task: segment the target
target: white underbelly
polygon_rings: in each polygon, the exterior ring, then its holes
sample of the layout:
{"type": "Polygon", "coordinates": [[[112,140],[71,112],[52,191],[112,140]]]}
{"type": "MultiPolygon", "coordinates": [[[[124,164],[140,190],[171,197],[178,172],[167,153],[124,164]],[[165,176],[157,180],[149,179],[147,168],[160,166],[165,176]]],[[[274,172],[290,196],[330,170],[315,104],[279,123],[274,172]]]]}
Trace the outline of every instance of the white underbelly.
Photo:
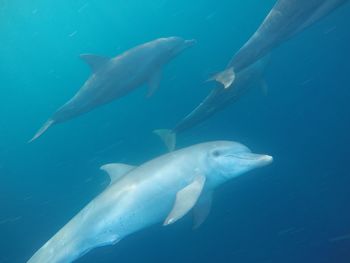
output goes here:
{"type": "Polygon", "coordinates": [[[130,196],[130,197],[123,200],[120,209],[121,213],[116,222],[115,229],[122,238],[135,232],[143,229],[152,225],[157,224],[163,223],[166,218],[170,212],[173,206],[175,199],[176,193],[172,193],[168,191],[164,191],[160,193],[146,195],[141,198],[134,197],[130,196]],[[135,200],[126,200],[130,198],[135,200]]]}

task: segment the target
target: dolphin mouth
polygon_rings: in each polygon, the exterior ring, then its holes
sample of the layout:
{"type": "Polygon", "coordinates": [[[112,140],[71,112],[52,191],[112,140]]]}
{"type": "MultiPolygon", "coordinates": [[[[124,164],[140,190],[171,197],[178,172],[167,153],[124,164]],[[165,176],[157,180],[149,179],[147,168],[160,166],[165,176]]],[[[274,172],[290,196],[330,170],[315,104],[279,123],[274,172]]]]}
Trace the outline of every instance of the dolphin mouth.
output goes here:
{"type": "Polygon", "coordinates": [[[191,40],[185,40],[185,43],[186,47],[190,47],[194,46],[197,42],[197,40],[193,39],[189,39],[191,40]]]}
{"type": "Polygon", "coordinates": [[[231,158],[233,158],[250,161],[257,162],[261,163],[262,165],[266,165],[271,163],[273,161],[273,157],[269,155],[260,154],[248,153],[238,153],[234,154],[229,154],[224,157],[231,158]]]}

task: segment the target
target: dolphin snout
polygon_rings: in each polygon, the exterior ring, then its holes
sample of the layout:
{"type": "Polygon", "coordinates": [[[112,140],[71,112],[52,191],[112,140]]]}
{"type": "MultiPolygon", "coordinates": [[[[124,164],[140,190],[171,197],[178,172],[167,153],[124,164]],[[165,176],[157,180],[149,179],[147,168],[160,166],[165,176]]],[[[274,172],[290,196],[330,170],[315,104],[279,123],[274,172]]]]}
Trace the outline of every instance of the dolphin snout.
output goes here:
{"type": "Polygon", "coordinates": [[[271,164],[273,161],[273,157],[269,155],[259,155],[258,159],[257,157],[257,161],[261,167],[262,166],[263,166],[271,164]]]}
{"type": "Polygon", "coordinates": [[[248,162],[252,165],[258,167],[260,167],[268,165],[273,162],[273,157],[269,155],[263,154],[257,154],[249,152],[243,152],[245,153],[234,154],[233,157],[243,160],[247,161],[248,162]]]}
{"type": "Polygon", "coordinates": [[[197,42],[195,39],[191,39],[189,40],[185,40],[185,43],[186,47],[190,47],[194,46],[197,42]]]}
{"type": "Polygon", "coordinates": [[[273,161],[273,157],[269,155],[262,155],[261,160],[267,163],[268,164],[272,163],[273,161]]]}

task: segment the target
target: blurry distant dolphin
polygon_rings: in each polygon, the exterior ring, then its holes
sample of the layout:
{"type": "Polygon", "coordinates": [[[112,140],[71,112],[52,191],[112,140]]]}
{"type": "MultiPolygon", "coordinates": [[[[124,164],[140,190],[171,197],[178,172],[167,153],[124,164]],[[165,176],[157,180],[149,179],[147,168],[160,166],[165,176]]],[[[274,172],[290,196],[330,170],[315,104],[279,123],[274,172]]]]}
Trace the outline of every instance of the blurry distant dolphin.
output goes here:
{"type": "Polygon", "coordinates": [[[70,119],[92,110],[97,107],[125,95],[134,89],[148,81],[149,89],[148,95],[150,95],[158,88],[161,75],[162,67],[181,52],[195,43],[195,40],[187,40],[177,37],[170,37],[168,38],[161,38],[133,48],[114,58],[107,58],[94,55],[81,55],[81,58],[85,60],[90,66],[92,70],[92,74],[75,96],[55,112],[53,116],[49,119],[30,141],[30,142],[41,136],[48,128],[54,124],[66,121],[70,119]]]}
{"type": "Polygon", "coordinates": [[[155,224],[160,223],[167,225],[174,223],[192,210],[196,227],[203,223],[209,213],[214,189],[231,179],[255,168],[264,166],[272,162],[272,156],[253,154],[248,148],[241,144],[228,141],[216,141],[196,145],[164,155],[135,168],[124,164],[110,164],[100,167],[110,175],[111,183],[103,192],[92,201],[30,258],[29,263],[66,263],[74,261],[88,252],[92,249],[97,247],[115,244],[130,234],[155,224]]]}
{"type": "Polygon", "coordinates": [[[266,84],[263,80],[263,73],[268,63],[269,57],[266,57],[254,63],[238,73],[235,82],[232,83],[230,88],[224,89],[221,85],[217,85],[201,103],[196,108],[177,124],[175,128],[171,130],[163,129],[156,130],[153,132],[160,136],[163,141],[169,150],[170,151],[174,150],[176,142],[176,134],[177,134],[193,127],[206,120],[218,112],[222,110],[240,98],[242,94],[254,86],[261,86],[262,88],[266,88],[266,84]]]}
{"type": "Polygon", "coordinates": [[[253,63],[268,53],[274,48],[316,22],[328,14],[341,5],[349,0],[278,0],[264,21],[253,35],[231,60],[226,70],[214,76],[213,78],[224,85],[227,89],[235,79],[236,73],[253,63]]]}

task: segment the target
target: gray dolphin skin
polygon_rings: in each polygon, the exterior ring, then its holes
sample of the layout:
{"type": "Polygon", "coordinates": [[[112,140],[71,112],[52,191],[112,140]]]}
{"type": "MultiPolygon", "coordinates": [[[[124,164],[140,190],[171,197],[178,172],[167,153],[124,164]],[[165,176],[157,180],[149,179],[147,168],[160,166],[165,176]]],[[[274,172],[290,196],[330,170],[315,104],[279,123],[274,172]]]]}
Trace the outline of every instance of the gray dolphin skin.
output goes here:
{"type": "Polygon", "coordinates": [[[102,193],[93,200],[29,259],[28,263],[66,263],[74,261],[94,248],[109,245],[114,245],[128,235],[155,224],[161,223],[165,226],[176,222],[191,211],[194,218],[194,228],[203,223],[209,213],[213,192],[217,187],[234,178],[256,168],[270,164],[273,158],[268,155],[253,154],[246,146],[239,143],[228,141],[215,141],[196,145],[166,154],[137,167],[121,164],[108,164],[100,167],[110,175],[111,183],[102,193]]]}
{"type": "Polygon", "coordinates": [[[263,74],[267,66],[269,60],[269,56],[266,57],[258,61],[244,69],[237,74],[236,79],[229,88],[225,89],[220,85],[218,83],[216,86],[200,104],[190,113],[175,126],[172,130],[164,129],[155,130],[154,133],[160,137],[170,151],[174,150],[176,143],[176,135],[189,129],[203,122],[230,105],[239,99],[246,91],[255,86],[261,86],[264,88],[265,83],[263,80],[263,74]]]}
{"type": "Polygon", "coordinates": [[[214,79],[223,84],[225,88],[228,88],[235,79],[235,74],[246,67],[250,65],[264,56],[272,51],[271,50],[302,31],[327,15],[340,6],[349,0],[278,0],[258,29],[240,50],[235,55],[230,62],[226,70],[213,77],[214,79]]]}
{"type": "Polygon", "coordinates": [[[125,95],[146,82],[149,86],[148,96],[152,95],[159,86],[160,79],[163,66],[184,50],[194,45],[195,40],[185,40],[179,37],[170,37],[168,38],[161,38],[133,48],[114,58],[107,58],[89,54],[81,55],[81,58],[91,67],[92,73],[91,75],[76,95],[54,113],[52,117],[46,122],[30,141],[30,142],[41,136],[48,128],[54,124],[61,123],[90,111],[97,107],[110,102],[125,95]]]}

